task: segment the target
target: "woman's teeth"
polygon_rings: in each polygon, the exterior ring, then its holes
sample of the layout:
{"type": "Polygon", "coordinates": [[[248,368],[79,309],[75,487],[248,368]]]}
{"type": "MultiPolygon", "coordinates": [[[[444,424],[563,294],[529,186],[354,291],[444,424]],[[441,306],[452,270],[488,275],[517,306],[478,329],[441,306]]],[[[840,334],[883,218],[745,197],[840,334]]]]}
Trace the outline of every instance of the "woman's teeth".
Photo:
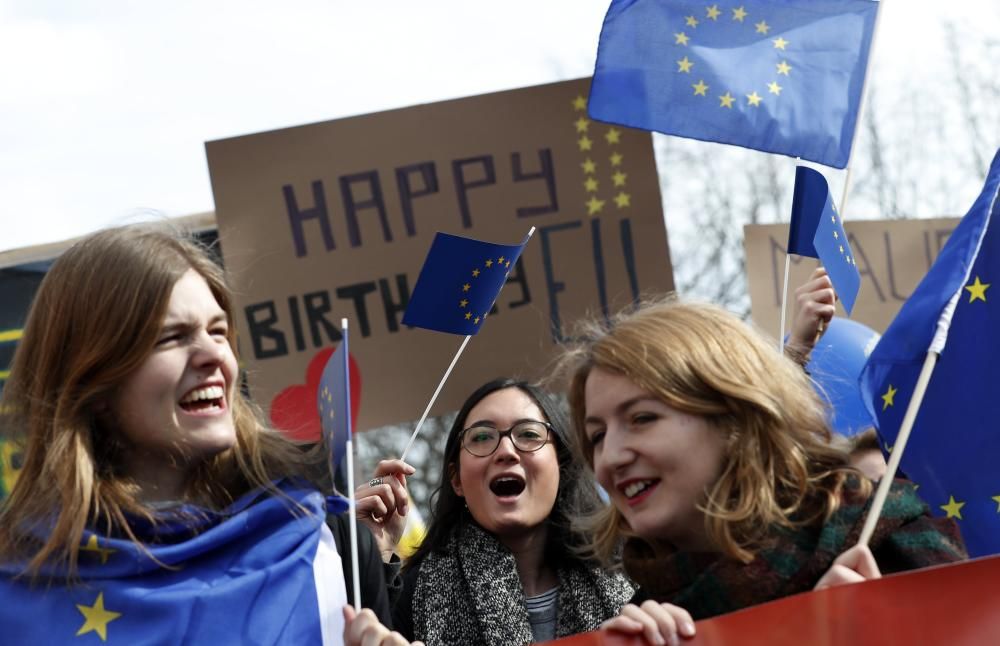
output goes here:
{"type": "Polygon", "coordinates": [[[192,403],[203,400],[213,400],[222,398],[224,395],[224,389],[220,386],[211,386],[207,387],[201,388],[192,391],[182,398],[180,404],[192,403]]]}
{"type": "Polygon", "coordinates": [[[648,488],[654,482],[651,480],[647,480],[643,481],[638,481],[631,483],[624,488],[623,492],[628,498],[632,498],[648,488]]]}

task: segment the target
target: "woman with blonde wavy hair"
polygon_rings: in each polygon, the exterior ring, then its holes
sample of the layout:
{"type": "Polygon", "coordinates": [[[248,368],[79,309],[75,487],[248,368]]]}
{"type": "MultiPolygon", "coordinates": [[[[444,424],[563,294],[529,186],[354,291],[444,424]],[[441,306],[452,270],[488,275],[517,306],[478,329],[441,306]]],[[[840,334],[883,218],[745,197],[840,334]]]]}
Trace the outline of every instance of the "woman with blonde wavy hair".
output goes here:
{"type": "Polygon", "coordinates": [[[796,593],[965,558],[964,548],[955,521],[932,518],[910,483],[900,480],[894,484],[869,548],[856,546],[871,492],[871,483],[850,466],[846,454],[830,445],[831,431],[807,375],[741,320],[718,307],[661,300],[622,314],[606,325],[591,325],[563,361],[572,373],[569,395],[572,417],[587,461],[614,504],[586,520],[588,551],[610,564],[624,539],[624,568],[640,588],[634,600],[607,627],[631,633],[644,633],[654,644],[694,635],[694,621],[796,593]]]}
{"type": "MultiPolygon", "coordinates": [[[[17,598],[17,604],[0,603],[0,619],[7,638],[20,643],[65,643],[94,631],[102,640],[135,641],[137,635],[164,643],[243,643],[250,638],[256,643],[328,643],[341,638],[342,610],[348,594],[333,536],[326,524],[328,512],[342,511],[341,498],[320,494],[323,470],[316,467],[325,450],[306,451],[272,430],[240,389],[232,299],[222,273],[205,248],[160,226],[139,225],[97,232],[74,245],[54,263],[37,292],[3,392],[4,426],[24,448],[24,467],[9,497],[0,504],[0,599],[17,598]]],[[[376,549],[376,569],[368,568],[389,612],[376,549]]]]}

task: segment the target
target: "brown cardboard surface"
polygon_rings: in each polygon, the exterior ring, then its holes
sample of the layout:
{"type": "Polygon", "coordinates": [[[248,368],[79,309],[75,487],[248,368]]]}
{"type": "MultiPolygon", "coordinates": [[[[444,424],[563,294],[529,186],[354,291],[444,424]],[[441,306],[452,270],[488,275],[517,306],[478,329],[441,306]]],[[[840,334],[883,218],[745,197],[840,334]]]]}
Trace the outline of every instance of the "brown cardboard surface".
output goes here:
{"type": "Polygon", "coordinates": [[[538,228],[497,302],[497,312],[469,344],[431,414],[453,411],[478,384],[498,375],[541,376],[554,355],[554,344],[579,317],[618,309],[638,295],[672,290],[673,281],[650,134],[591,122],[584,112],[589,80],[585,79],[418,106],[206,143],[224,260],[236,289],[242,354],[253,395],[266,410],[277,393],[304,380],[307,363],[323,348],[337,343],[340,317],[350,320],[352,354],[358,362],[362,390],[359,430],[418,418],[463,338],[401,326],[402,312],[435,232],[440,231],[503,243],[518,243],[532,225],[538,228]]]}

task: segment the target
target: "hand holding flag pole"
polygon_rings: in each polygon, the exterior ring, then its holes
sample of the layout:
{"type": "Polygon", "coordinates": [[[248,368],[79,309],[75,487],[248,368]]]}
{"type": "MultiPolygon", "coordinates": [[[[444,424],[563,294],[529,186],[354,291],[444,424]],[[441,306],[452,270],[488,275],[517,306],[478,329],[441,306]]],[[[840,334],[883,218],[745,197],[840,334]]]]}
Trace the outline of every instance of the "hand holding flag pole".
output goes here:
{"type": "Polygon", "coordinates": [[[455,334],[466,334],[463,341],[434,392],[400,457],[404,461],[443,387],[472,336],[479,331],[525,246],[536,228],[532,227],[519,245],[500,245],[442,233],[437,234],[422,268],[402,322],[407,325],[455,334]]]}

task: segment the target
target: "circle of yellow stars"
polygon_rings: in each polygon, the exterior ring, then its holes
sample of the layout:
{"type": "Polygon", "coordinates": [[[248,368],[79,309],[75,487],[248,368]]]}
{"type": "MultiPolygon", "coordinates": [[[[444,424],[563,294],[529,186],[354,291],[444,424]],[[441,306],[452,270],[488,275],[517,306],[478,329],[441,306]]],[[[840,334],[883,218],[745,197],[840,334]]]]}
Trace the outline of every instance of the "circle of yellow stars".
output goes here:
{"type": "MultiPolygon", "coordinates": [[[[704,20],[718,22],[723,13],[718,4],[705,6],[705,15],[700,19],[695,15],[686,15],[684,28],[680,31],[673,33],[674,45],[687,48],[692,40],[687,30],[696,30],[704,20]]],[[[784,88],[779,82],[781,76],[789,78],[793,69],[787,60],[781,59],[775,66],[775,78],[766,85],[766,91],[763,96],[755,90],[745,95],[747,107],[759,107],[767,94],[779,97],[784,88]]],[[[763,19],[755,23],[746,21],[751,14],[742,5],[732,9],[728,19],[735,22],[752,24],[757,34],[767,37],[773,28],[763,19]]],[[[692,75],[697,63],[686,55],[675,61],[677,65],[677,73],[692,75]]],[[[728,91],[717,96],[720,108],[732,109],[739,99],[728,91]]],[[[709,97],[710,86],[705,83],[702,78],[691,84],[694,96],[709,97]]],[[[785,52],[790,42],[782,37],[771,39],[773,49],[785,52]]]]}
{"type": "MultiPolygon", "coordinates": [[[[467,309],[471,303],[468,299],[463,297],[458,303],[461,310],[465,310],[463,316],[465,320],[470,321],[475,325],[479,325],[488,316],[489,311],[479,315],[467,309]]],[[[484,270],[489,270],[495,268],[506,269],[505,277],[509,275],[512,261],[505,256],[501,255],[495,261],[491,258],[486,259],[483,263],[484,270]]],[[[470,273],[473,279],[477,279],[482,274],[482,270],[478,267],[474,267],[470,273]]],[[[466,282],[461,285],[461,291],[463,294],[467,293],[471,290],[472,286],[471,282],[466,282]]]]}
{"type": "MultiPolygon", "coordinates": [[[[579,136],[577,143],[579,152],[586,155],[580,166],[584,174],[584,193],[588,198],[585,202],[588,216],[593,217],[603,212],[609,200],[598,198],[601,184],[597,177],[599,165],[595,160],[594,141],[588,134],[592,122],[581,114],[574,123],[576,132],[579,136]]],[[[612,151],[607,158],[608,168],[611,173],[610,178],[611,192],[615,194],[609,198],[619,210],[631,207],[631,195],[626,191],[627,175],[621,168],[625,156],[615,148],[622,142],[622,130],[610,126],[602,135],[598,135],[612,151]]],[[[586,99],[582,96],[576,96],[571,103],[575,112],[586,112],[586,99]]]]}

